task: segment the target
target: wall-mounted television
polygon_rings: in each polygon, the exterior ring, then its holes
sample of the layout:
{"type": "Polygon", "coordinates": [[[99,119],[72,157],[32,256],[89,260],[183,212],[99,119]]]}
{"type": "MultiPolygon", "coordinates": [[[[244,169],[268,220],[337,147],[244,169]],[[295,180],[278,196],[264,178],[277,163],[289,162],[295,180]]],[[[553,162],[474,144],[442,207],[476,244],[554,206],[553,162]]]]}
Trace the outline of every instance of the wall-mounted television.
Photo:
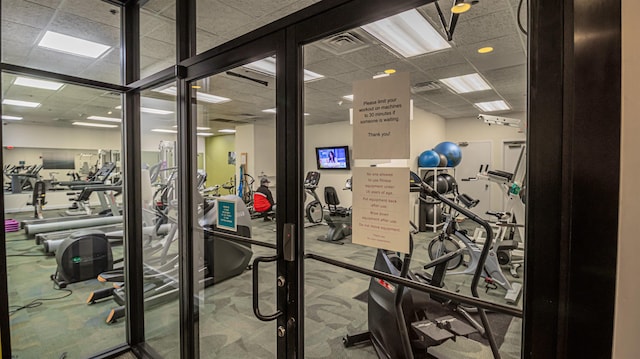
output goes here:
{"type": "Polygon", "coordinates": [[[346,170],[350,170],[349,147],[347,146],[333,146],[331,147],[316,147],[317,168],[323,170],[327,169],[346,170]]]}

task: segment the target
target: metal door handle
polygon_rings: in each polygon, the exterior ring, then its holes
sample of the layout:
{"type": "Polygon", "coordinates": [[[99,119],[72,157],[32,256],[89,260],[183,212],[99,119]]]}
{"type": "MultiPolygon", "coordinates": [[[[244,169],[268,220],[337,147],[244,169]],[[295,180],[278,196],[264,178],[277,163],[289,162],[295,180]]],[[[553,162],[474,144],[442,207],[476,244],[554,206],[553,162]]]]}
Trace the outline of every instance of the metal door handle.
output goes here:
{"type": "Polygon", "coordinates": [[[273,262],[277,260],[279,256],[275,255],[268,257],[256,257],[253,262],[252,266],[253,294],[253,311],[255,315],[259,320],[264,321],[271,321],[276,319],[283,315],[283,312],[279,310],[275,313],[270,315],[265,315],[261,314],[259,309],[258,292],[259,287],[258,274],[259,262],[273,262]]]}

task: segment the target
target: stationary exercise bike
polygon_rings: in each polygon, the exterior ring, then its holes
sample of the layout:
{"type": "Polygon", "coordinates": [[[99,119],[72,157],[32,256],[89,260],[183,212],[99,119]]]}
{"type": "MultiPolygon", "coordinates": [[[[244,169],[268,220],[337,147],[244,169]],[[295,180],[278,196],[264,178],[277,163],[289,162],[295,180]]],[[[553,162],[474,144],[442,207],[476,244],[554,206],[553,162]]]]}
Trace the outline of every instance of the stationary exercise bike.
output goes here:
{"type": "Polygon", "coordinates": [[[306,205],[305,210],[305,214],[307,219],[311,225],[317,225],[322,222],[324,217],[322,204],[316,192],[319,183],[320,177],[320,173],[316,171],[311,171],[307,173],[304,183],[305,195],[305,201],[306,199],[306,194],[312,195],[313,200],[306,205]]]}
{"type": "MultiPolygon", "coordinates": [[[[327,204],[328,214],[324,219],[329,227],[328,233],[318,238],[318,240],[341,245],[345,243],[339,241],[351,235],[352,231],[352,225],[351,208],[338,207],[340,203],[334,187],[325,187],[325,203],[327,204]]],[[[352,178],[346,180],[344,191],[345,190],[352,191],[352,178]]]]}
{"type": "MultiPolygon", "coordinates": [[[[451,206],[451,212],[443,214],[445,219],[443,228],[440,234],[429,243],[428,248],[428,254],[431,259],[434,260],[450,252],[456,252],[461,249],[460,241],[464,246],[464,255],[460,255],[448,262],[447,269],[451,270],[455,269],[464,264],[467,267],[462,271],[447,273],[450,275],[458,275],[462,274],[473,275],[480,264],[480,257],[484,246],[480,246],[477,242],[468,236],[466,231],[460,228],[456,219],[459,212],[455,207],[451,206]],[[468,262],[464,262],[468,256],[468,262]]],[[[499,242],[496,242],[489,250],[488,256],[485,261],[481,275],[487,285],[487,288],[496,288],[499,286],[506,290],[505,300],[509,303],[516,303],[522,290],[522,285],[519,283],[510,283],[503,273],[498,259],[497,252],[501,250],[499,242]]]]}

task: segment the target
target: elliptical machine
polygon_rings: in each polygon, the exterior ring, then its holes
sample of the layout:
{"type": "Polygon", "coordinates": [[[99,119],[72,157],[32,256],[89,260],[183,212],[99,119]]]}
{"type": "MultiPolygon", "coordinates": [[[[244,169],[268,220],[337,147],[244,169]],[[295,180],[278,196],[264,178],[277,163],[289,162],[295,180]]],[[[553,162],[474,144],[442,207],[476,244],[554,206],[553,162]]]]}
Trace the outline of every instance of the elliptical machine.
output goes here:
{"type": "MultiPolygon", "coordinates": [[[[368,332],[344,337],[343,344],[348,347],[364,342],[371,341],[379,358],[399,358],[412,359],[417,356],[426,356],[428,347],[441,344],[458,336],[467,336],[477,331],[488,339],[494,358],[500,358],[498,348],[484,309],[478,308],[482,325],[473,321],[459,304],[450,299],[428,294],[372,276],[368,291],[368,332]],[[451,311],[446,315],[437,318],[426,309],[430,301],[447,308],[451,311]]],[[[409,270],[413,248],[413,241],[410,237],[410,252],[401,259],[398,255],[382,249],[378,250],[374,266],[375,270],[441,288],[446,270],[447,262],[459,255],[462,250],[451,252],[430,263],[429,268],[434,267],[433,274],[417,274],[409,270]]],[[[412,191],[421,190],[431,197],[451,206],[486,229],[487,237],[480,259],[481,266],[475,272],[471,287],[472,296],[479,298],[477,287],[481,276],[482,269],[493,241],[493,232],[490,225],[472,212],[462,207],[435,191],[412,172],[412,191]]]]}
{"type": "Polygon", "coordinates": [[[306,199],[306,194],[312,195],[313,200],[306,205],[305,210],[306,217],[309,222],[308,226],[312,226],[320,224],[324,220],[323,207],[319,197],[316,192],[319,183],[320,177],[320,173],[316,171],[309,171],[306,176],[304,183],[305,195],[305,201],[306,199]]]}

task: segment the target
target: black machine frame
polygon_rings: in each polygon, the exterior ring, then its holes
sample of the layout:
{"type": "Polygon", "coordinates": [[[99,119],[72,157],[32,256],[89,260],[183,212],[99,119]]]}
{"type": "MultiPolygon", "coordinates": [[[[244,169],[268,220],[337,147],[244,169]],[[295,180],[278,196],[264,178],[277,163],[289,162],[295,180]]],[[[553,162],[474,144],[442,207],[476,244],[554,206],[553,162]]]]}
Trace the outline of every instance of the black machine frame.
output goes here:
{"type": "MultiPolygon", "coordinates": [[[[616,274],[620,139],[621,27],[620,0],[565,1],[529,0],[528,130],[528,186],[526,275],[523,317],[523,357],[610,357],[612,348],[616,274]],[[593,177],[589,159],[597,156],[606,163],[610,171],[604,184],[593,177]],[[594,290],[594,280],[597,284],[598,295],[583,295],[594,290]],[[598,319],[598,330],[593,330],[593,317],[598,319]]],[[[288,329],[283,337],[274,337],[278,343],[278,358],[304,357],[304,299],[304,258],[314,259],[371,275],[370,269],[356,268],[305,251],[303,241],[298,241],[292,258],[284,255],[283,231],[286,223],[303,224],[303,211],[299,204],[303,194],[303,118],[302,45],[324,37],[429,2],[414,0],[325,0],[203,53],[195,55],[195,0],[176,1],[177,51],[176,65],[143,79],[139,79],[139,6],[142,0],[108,0],[122,8],[122,86],[5,63],[0,64],[2,72],[42,77],[123,94],[123,160],[126,234],[133,239],[142,232],[142,220],[139,177],[140,165],[140,91],[164,82],[176,81],[178,89],[178,115],[180,166],[180,238],[192,236],[193,216],[196,136],[189,103],[190,82],[274,53],[282,60],[277,62],[277,157],[286,159],[278,162],[277,271],[288,281],[295,300],[287,302],[285,289],[278,290],[278,308],[282,313],[277,324],[288,329]]],[[[156,357],[153,348],[145,344],[141,246],[135,241],[126,241],[127,306],[126,343],[96,354],[94,358],[109,358],[131,349],[140,357],[156,357]]],[[[181,358],[198,358],[197,318],[193,301],[193,257],[181,256],[180,297],[181,319],[181,358]]],[[[11,357],[5,236],[0,234],[0,330],[3,357],[11,357]]],[[[180,242],[183,253],[193,253],[191,241],[180,242]]],[[[303,225],[294,226],[294,238],[303,239],[303,225]]],[[[2,212],[0,220],[4,220],[4,200],[0,199],[2,212]]]]}

